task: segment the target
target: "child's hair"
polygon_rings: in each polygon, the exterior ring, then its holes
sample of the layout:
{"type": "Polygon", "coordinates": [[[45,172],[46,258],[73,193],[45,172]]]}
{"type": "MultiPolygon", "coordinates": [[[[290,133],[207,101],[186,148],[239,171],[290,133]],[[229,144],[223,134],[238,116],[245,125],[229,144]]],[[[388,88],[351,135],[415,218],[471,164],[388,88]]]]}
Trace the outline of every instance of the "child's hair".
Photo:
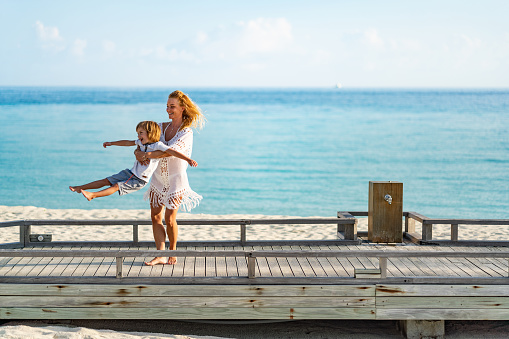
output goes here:
{"type": "Polygon", "coordinates": [[[160,139],[161,134],[161,130],[157,123],[153,121],[142,121],[136,126],[136,130],[140,129],[138,128],[144,129],[147,133],[148,138],[150,142],[155,143],[153,142],[158,142],[160,139]]]}
{"type": "Polygon", "coordinates": [[[169,95],[169,98],[174,98],[179,100],[180,106],[184,107],[183,116],[183,121],[180,130],[181,130],[187,127],[202,128],[206,120],[200,108],[184,93],[178,90],[176,90],[169,95]]]}

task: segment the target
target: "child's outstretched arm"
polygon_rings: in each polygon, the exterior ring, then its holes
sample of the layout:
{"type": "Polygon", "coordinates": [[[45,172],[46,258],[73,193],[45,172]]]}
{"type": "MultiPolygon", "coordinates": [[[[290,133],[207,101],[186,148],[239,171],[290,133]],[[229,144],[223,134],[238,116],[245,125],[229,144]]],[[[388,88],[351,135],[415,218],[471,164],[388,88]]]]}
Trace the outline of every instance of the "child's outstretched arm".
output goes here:
{"type": "Polygon", "coordinates": [[[103,145],[104,149],[105,148],[109,146],[135,146],[135,141],[133,140],[121,140],[117,141],[109,142],[104,142],[103,145]]]}
{"type": "Polygon", "coordinates": [[[198,163],[194,160],[181,153],[170,148],[165,151],[160,151],[158,150],[150,152],[147,152],[146,155],[148,159],[152,159],[164,157],[169,156],[174,156],[186,161],[189,165],[193,167],[197,167],[198,163]]]}

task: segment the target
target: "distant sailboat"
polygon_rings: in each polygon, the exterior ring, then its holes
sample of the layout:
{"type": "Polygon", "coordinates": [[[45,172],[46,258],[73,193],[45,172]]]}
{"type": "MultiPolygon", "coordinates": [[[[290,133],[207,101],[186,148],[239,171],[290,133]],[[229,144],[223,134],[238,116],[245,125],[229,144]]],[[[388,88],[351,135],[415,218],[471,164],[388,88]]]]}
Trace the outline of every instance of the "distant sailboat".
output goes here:
{"type": "Polygon", "coordinates": [[[341,83],[337,82],[339,83],[336,83],[336,88],[339,88],[337,89],[341,88],[342,88],[342,87],[341,83]]]}

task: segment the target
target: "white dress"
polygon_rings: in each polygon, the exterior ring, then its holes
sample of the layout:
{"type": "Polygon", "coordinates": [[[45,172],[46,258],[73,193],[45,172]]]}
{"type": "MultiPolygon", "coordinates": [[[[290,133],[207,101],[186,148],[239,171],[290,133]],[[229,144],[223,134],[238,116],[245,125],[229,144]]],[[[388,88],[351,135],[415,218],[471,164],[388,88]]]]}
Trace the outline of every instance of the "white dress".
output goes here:
{"type": "MultiPolygon", "coordinates": [[[[144,199],[150,201],[153,206],[159,206],[163,205],[170,209],[176,209],[180,206],[183,211],[189,211],[198,205],[202,197],[190,188],[186,170],[188,166],[188,162],[173,156],[169,156],[161,159],[157,168],[152,176],[149,189],[144,195],[144,199]]],[[[191,157],[193,141],[193,132],[191,128],[185,128],[178,131],[174,137],[168,141],[164,140],[165,131],[162,132],[160,140],[162,142],[170,148],[187,156],[191,157]]],[[[159,123],[160,127],[162,131],[162,123],[159,123]]]]}

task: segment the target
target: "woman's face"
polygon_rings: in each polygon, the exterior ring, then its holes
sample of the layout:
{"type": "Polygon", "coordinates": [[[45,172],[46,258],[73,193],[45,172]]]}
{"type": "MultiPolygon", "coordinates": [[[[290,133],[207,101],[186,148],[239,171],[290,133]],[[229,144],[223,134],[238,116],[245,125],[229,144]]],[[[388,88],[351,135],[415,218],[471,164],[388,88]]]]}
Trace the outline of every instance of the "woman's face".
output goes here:
{"type": "Polygon", "coordinates": [[[182,119],[182,115],[185,108],[181,106],[179,100],[175,98],[169,98],[167,102],[167,106],[166,110],[170,119],[172,120],[174,119],[178,119],[176,120],[182,119]]]}

